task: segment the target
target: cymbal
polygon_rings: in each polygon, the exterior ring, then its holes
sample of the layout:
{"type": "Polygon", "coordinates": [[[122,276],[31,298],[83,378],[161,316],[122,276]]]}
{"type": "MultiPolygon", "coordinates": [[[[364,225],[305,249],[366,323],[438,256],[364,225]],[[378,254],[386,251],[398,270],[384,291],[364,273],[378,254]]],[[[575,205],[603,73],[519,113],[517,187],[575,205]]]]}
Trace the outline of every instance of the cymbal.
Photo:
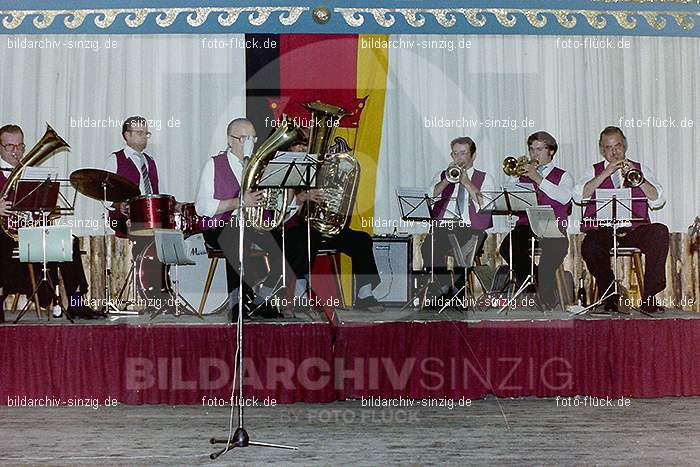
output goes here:
{"type": "Polygon", "coordinates": [[[70,181],[73,187],[85,196],[98,200],[104,200],[114,202],[123,202],[140,195],[139,187],[129,180],[123,177],[111,172],[99,169],[80,169],[71,173],[70,177],[70,181]]]}

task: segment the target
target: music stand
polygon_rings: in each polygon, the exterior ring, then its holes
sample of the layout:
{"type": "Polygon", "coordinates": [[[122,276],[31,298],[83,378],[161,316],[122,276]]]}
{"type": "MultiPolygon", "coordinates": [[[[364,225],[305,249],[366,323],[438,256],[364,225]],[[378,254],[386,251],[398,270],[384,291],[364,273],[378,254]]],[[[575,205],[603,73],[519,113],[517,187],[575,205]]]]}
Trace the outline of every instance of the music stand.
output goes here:
{"type": "MultiPolygon", "coordinates": [[[[188,253],[189,247],[189,241],[185,240],[182,231],[169,229],[154,229],[154,238],[157,256],[160,262],[166,265],[175,267],[175,289],[173,298],[175,307],[175,317],[180,317],[180,304],[184,305],[185,313],[197,316],[201,319],[204,319],[200,312],[185,299],[180,295],[179,266],[193,265],[197,264],[188,253]]],[[[151,314],[150,320],[161,314],[166,314],[165,307],[160,310],[154,310],[151,314]]]]}
{"type": "MultiPolygon", "coordinates": [[[[227,439],[210,438],[210,444],[226,444],[224,448],[209,455],[210,459],[214,460],[234,448],[242,448],[252,446],[268,447],[281,449],[298,450],[296,447],[263,442],[251,441],[248,433],[244,426],[244,405],[245,407],[243,378],[244,370],[244,357],[243,346],[244,342],[243,323],[243,302],[244,254],[243,250],[244,246],[245,209],[244,194],[240,193],[239,197],[238,218],[239,235],[238,244],[239,285],[238,294],[238,313],[236,325],[237,343],[237,360],[236,364],[238,371],[238,427],[232,434],[230,429],[227,439]]],[[[230,398],[233,411],[234,400],[235,380],[232,385],[230,398]]],[[[265,179],[266,168],[260,181],[265,179]]],[[[244,163],[243,174],[248,169],[244,163]]],[[[251,186],[252,190],[256,186],[251,186]]]]}
{"type": "Polygon", "coordinates": [[[442,292],[435,282],[434,234],[435,222],[441,220],[436,218],[434,205],[438,202],[445,202],[445,208],[442,220],[448,221],[459,221],[462,217],[456,195],[445,199],[441,196],[431,197],[424,189],[416,188],[398,188],[396,191],[402,220],[409,221],[429,222],[430,249],[431,261],[429,281],[402,306],[401,312],[414,302],[417,297],[422,296],[420,307],[421,311],[425,306],[430,288],[435,295],[442,292]],[[455,210],[449,209],[454,200],[455,210]]]}
{"type": "Polygon", "coordinates": [[[452,302],[464,291],[464,304],[470,297],[475,303],[475,298],[472,290],[468,285],[467,277],[469,269],[473,267],[475,257],[477,252],[483,244],[483,236],[473,233],[464,245],[460,245],[455,234],[448,234],[448,238],[452,247],[456,266],[464,269],[464,277],[465,283],[442,307],[438,313],[444,311],[448,306],[452,306],[452,302]]]}
{"type": "MultiPolygon", "coordinates": [[[[59,183],[48,178],[44,181],[30,180],[20,180],[17,185],[12,211],[40,212],[42,218],[41,225],[37,227],[23,227],[18,229],[20,244],[20,262],[42,262],[42,278],[35,286],[25,305],[20,312],[14,322],[18,323],[28,309],[29,305],[37,294],[44,283],[48,284],[52,291],[57,292],[48,274],[48,262],[72,261],[72,252],[71,229],[64,227],[48,227],[48,216],[55,209],[58,199],[59,183]],[[67,238],[68,247],[68,260],[65,259],[65,248],[55,248],[64,244],[67,238]],[[47,236],[52,232],[51,248],[47,251],[47,236]],[[38,250],[34,249],[31,245],[40,242],[42,247],[38,250]]],[[[66,314],[67,318],[73,323],[73,318],[66,314]]]]}
{"type": "MultiPolygon", "coordinates": [[[[251,189],[292,189],[309,190],[317,187],[317,171],[319,162],[315,156],[302,152],[288,152],[278,151],[265,168],[259,181],[251,186],[251,189]]],[[[283,224],[281,229],[282,241],[282,274],[270,295],[271,296],[286,288],[287,281],[286,272],[286,236],[283,224]]],[[[307,260],[308,268],[307,291],[307,298],[311,304],[311,253],[310,220],[306,215],[307,241],[307,260]]],[[[254,313],[260,305],[250,312],[254,313]]]]}
{"type": "MultiPolygon", "coordinates": [[[[489,213],[493,216],[498,215],[506,215],[510,221],[512,215],[524,213],[527,208],[537,206],[537,200],[535,191],[531,190],[524,190],[520,187],[515,191],[509,191],[506,187],[502,191],[482,192],[483,196],[490,195],[491,201],[484,206],[479,212],[482,213],[489,213]]],[[[517,284],[514,277],[513,260],[512,233],[514,227],[509,221],[509,230],[508,234],[509,242],[508,280],[501,290],[501,294],[505,288],[508,300],[506,303],[509,307],[511,303],[510,297],[515,292],[517,284]]]]}
{"type": "MultiPolygon", "coordinates": [[[[604,210],[610,209],[610,219],[606,218],[601,222],[612,224],[613,234],[613,258],[614,263],[613,274],[614,279],[596,301],[590,305],[580,310],[574,312],[575,315],[582,315],[599,306],[610,297],[617,296],[619,303],[620,296],[617,257],[618,259],[618,237],[617,233],[621,224],[628,224],[633,221],[642,220],[641,218],[633,218],[633,201],[646,201],[646,198],[633,198],[629,188],[615,189],[615,193],[625,189],[629,195],[625,194],[621,197],[616,194],[612,194],[610,198],[588,198],[581,200],[582,211],[590,204],[600,204],[595,211],[596,215],[604,210]],[[623,217],[619,216],[618,211],[618,206],[622,207],[623,217]],[[624,201],[629,202],[629,204],[622,203],[624,201]]],[[[630,308],[652,318],[653,316],[635,307],[630,308]]],[[[582,216],[584,220],[588,219],[582,216]]]]}

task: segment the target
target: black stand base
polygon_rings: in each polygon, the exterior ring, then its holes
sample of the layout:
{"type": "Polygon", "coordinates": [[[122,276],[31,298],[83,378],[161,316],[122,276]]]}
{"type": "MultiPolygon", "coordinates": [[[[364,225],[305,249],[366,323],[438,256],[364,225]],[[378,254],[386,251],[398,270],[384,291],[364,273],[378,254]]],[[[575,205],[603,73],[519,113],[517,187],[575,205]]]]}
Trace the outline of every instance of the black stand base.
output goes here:
{"type": "Polygon", "coordinates": [[[298,447],[268,443],[251,441],[247,432],[243,427],[239,427],[234,433],[232,438],[230,440],[224,439],[210,438],[210,444],[226,444],[227,446],[221,450],[210,454],[210,459],[214,460],[223,454],[237,447],[242,448],[252,446],[266,447],[291,450],[298,450],[298,447]]]}

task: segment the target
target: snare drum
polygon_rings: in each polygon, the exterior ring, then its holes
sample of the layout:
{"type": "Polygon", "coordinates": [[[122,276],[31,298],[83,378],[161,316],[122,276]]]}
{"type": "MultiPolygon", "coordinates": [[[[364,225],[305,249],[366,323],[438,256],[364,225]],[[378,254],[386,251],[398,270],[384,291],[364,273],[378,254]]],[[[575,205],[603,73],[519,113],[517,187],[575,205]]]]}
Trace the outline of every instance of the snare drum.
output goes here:
{"type": "Polygon", "coordinates": [[[150,194],[152,195],[143,195],[129,201],[130,235],[139,236],[153,236],[153,229],[175,229],[175,198],[170,195],[150,194]]]}

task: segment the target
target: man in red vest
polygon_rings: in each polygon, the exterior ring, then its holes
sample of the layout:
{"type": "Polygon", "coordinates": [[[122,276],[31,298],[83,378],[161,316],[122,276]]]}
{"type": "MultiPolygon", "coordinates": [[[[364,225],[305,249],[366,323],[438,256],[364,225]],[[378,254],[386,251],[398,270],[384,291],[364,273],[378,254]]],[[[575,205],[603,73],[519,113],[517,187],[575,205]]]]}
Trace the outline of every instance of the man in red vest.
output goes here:
{"type": "MultiPolygon", "coordinates": [[[[110,154],[105,162],[104,169],[126,178],[138,186],[142,195],[153,194],[159,194],[159,182],[157,166],[155,160],[144,151],[151,135],[146,118],[139,116],[131,116],[124,121],[122,127],[122,136],[126,143],[125,147],[110,154]]],[[[113,203],[116,210],[109,212],[110,226],[114,229],[117,236],[121,238],[126,238],[128,233],[127,220],[127,202],[113,203]]]]}
{"type": "MultiPolygon", "coordinates": [[[[539,131],[530,135],[526,141],[530,158],[538,162],[525,165],[526,171],[520,176],[514,176],[511,181],[531,185],[536,193],[538,206],[552,206],[560,230],[565,237],[540,239],[536,241],[541,249],[541,255],[537,270],[537,291],[544,307],[552,309],[557,307],[558,301],[555,291],[555,272],[562,263],[568,252],[569,243],[566,234],[566,228],[571,210],[571,201],[574,185],[574,181],[571,175],[554,164],[553,160],[558,148],[557,140],[546,131],[539,131]]],[[[513,268],[517,279],[521,282],[525,280],[531,269],[531,238],[535,236],[531,228],[526,214],[520,214],[511,235],[513,247],[513,268]]],[[[500,245],[499,252],[507,263],[509,259],[509,238],[507,235],[500,245]]]]}
{"type": "MultiPolygon", "coordinates": [[[[601,189],[630,188],[631,199],[631,223],[618,231],[618,246],[623,247],[635,247],[640,249],[645,256],[645,269],[641,310],[648,313],[660,312],[664,310],[656,301],[654,296],[666,288],[665,265],[669,247],[669,230],[664,224],[650,222],[649,208],[660,209],[665,203],[663,187],[657,181],[650,169],[638,162],[627,159],[628,141],[619,127],[609,126],[602,131],[599,138],[599,150],[604,159],[592,166],[579,182],[575,190],[577,201],[596,198],[596,190],[601,189]],[[644,181],[639,187],[630,187],[626,175],[632,168],[641,171],[644,181]]],[[[605,219],[597,219],[596,203],[589,203],[585,207],[581,230],[586,233],[582,246],[582,255],[591,274],[595,277],[599,295],[603,293],[610,285],[614,278],[611,265],[610,250],[613,246],[613,229],[605,219]]],[[[612,296],[604,304],[606,310],[615,312],[618,308],[618,297],[612,296]]],[[[618,211],[626,209],[621,206],[618,211]]]]}
{"type": "MultiPolygon", "coordinates": [[[[201,172],[195,207],[198,215],[204,217],[200,222],[207,245],[212,248],[223,250],[226,257],[226,268],[228,289],[233,319],[237,316],[239,277],[239,238],[238,211],[242,197],[245,206],[253,207],[263,200],[263,190],[258,190],[241,193],[241,184],[247,161],[253,154],[254,145],[257,141],[256,131],[252,123],[244,118],[236,118],[227,125],[227,148],[209,158],[201,172]]],[[[246,272],[244,279],[244,306],[255,315],[270,318],[280,317],[279,312],[267,301],[278,277],[271,272],[263,283],[260,296],[256,298],[252,291],[251,284],[247,284],[249,277],[246,272]]],[[[272,233],[262,233],[245,225],[244,242],[244,259],[248,257],[252,243],[270,254],[272,272],[282,271],[279,267],[274,265],[281,256],[277,242],[272,233]]]]}
{"type": "MultiPolygon", "coordinates": [[[[438,222],[433,227],[433,240],[428,236],[422,244],[422,256],[426,267],[430,268],[431,248],[434,241],[433,255],[437,268],[446,267],[445,258],[453,254],[448,235],[454,234],[459,244],[464,245],[473,234],[479,236],[477,256],[481,255],[483,243],[487,235],[485,231],[493,226],[491,214],[482,214],[478,212],[484,201],[481,193],[496,191],[496,186],[492,176],[473,167],[477,154],[477,147],[472,138],[464,136],[453,139],[450,143],[452,163],[450,165],[456,165],[461,168],[461,176],[458,183],[452,183],[446,179],[447,169],[442,170],[435,175],[431,184],[432,196],[442,198],[434,203],[433,214],[438,222]],[[455,220],[446,219],[451,214],[461,213],[461,219],[455,220]]],[[[436,279],[444,294],[449,290],[449,279],[443,274],[437,273],[436,279]]],[[[464,283],[463,271],[459,271],[455,286],[459,289],[464,283]]]]}
{"type": "MultiPolygon", "coordinates": [[[[2,230],[0,234],[0,322],[4,321],[4,302],[6,294],[18,292],[29,295],[33,291],[29,279],[27,265],[12,257],[13,251],[19,244],[2,230]]],[[[82,296],[88,291],[88,284],[83,270],[78,239],[74,237],[72,262],[59,264],[67,295],[69,299],[69,307],[66,313],[72,316],[89,318],[99,316],[85,305],[82,296]]],[[[23,132],[18,125],[5,125],[0,130],[0,170],[0,190],[4,186],[12,169],[20,163],[26,149],[23,132]]],[[[0,200],[0,216],[5,217],[12,215],[11,209],[11,200],[14,195],[11,191],[6,199],[0,200]]],[[[49,306],[52,295],[52,291],[45,289],[39,294],[41,306],[49,306]]],[[[58,284],[58,277],[54,268],[50,274],[54,284],[58,284]]]]}

